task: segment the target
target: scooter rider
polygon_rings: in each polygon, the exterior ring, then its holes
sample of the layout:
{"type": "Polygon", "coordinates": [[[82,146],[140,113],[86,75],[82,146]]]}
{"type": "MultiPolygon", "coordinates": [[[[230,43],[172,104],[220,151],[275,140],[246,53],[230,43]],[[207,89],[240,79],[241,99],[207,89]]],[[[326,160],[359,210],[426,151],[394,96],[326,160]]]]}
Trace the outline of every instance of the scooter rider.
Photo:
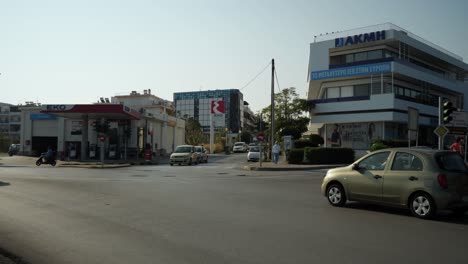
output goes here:
{"type": "Polygon", "coordinates": [[[52,161],[53,157],[53,151],[51,147],[49,146],[47,150],[46,157],[46,162],[50,162],[49,163],[52,161]]]}

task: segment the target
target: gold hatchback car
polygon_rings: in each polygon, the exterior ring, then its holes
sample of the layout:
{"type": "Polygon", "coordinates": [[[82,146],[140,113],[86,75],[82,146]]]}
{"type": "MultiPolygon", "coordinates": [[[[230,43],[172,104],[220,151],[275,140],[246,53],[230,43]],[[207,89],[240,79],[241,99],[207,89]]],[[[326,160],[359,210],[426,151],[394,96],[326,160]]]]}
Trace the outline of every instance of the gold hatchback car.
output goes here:
{"type": "Polygon", "coordinates": [[[360,201],[400,207],[409,208],[413,215],[420,218],[431,218],[436,214],[437,210],[448,209],[459,215],[464,215],[468,208],[468,172],[467,167],[460,155],[454,152],[433,150],[424,148],[391,148],[370,153],[348,166],[329,170],[323,180],[321,188],[322,194],[327,197],[330,204],[334,206],[344,206],[347,201],[360,201]]]}

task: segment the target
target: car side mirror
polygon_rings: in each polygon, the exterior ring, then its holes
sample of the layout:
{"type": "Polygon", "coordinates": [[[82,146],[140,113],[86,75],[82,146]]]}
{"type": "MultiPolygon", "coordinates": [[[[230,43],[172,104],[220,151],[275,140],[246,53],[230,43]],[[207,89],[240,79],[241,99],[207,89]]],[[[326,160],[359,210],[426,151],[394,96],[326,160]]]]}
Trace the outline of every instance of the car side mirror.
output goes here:
{"type": "Polygon", "coordinates": [[[359,165],[358,163],[354,164],[353,163],[352,169],[358,171],[362,169],[359,165]]]}

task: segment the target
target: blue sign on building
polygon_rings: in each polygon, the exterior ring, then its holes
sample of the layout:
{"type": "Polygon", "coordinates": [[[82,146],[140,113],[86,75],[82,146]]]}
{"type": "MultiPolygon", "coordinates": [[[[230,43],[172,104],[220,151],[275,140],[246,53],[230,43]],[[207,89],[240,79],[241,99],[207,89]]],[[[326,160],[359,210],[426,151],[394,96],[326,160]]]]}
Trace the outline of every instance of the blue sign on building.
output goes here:
{"type": "Polygon", "coordinates": [[[363,65],[346,67],[327,70],[317,71],[312,71],[310,74],[310,80],[317,80],[346,77],[363,75],[378,74],[384,73],[392,71],[392,62],[386,62],[382,63],[370,64],[363,65]]]}
{"type": "Polygon", "coordinates": [[[57,116],[48,114],[30,114],[30,120],[53,120],[57,119],[57,116]]]}

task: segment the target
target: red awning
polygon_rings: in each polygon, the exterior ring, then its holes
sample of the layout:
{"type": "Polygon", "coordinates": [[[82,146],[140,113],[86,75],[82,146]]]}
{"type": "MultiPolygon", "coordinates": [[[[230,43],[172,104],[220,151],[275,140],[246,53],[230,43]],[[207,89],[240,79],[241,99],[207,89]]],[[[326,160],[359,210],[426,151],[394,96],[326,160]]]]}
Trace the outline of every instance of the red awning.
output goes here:
{"type": "Polygon", "coordinates": [[[96,120],[104,118],[108,120],[137,120],[141,118],[140,113],[126,106],[119,104],[91,104],[69,105],[58,105],[42,105],[41,113],[45,113],[72,119],[81,119],[85,116],[88,116],[89,119],[96,119],[96,120]]]}

